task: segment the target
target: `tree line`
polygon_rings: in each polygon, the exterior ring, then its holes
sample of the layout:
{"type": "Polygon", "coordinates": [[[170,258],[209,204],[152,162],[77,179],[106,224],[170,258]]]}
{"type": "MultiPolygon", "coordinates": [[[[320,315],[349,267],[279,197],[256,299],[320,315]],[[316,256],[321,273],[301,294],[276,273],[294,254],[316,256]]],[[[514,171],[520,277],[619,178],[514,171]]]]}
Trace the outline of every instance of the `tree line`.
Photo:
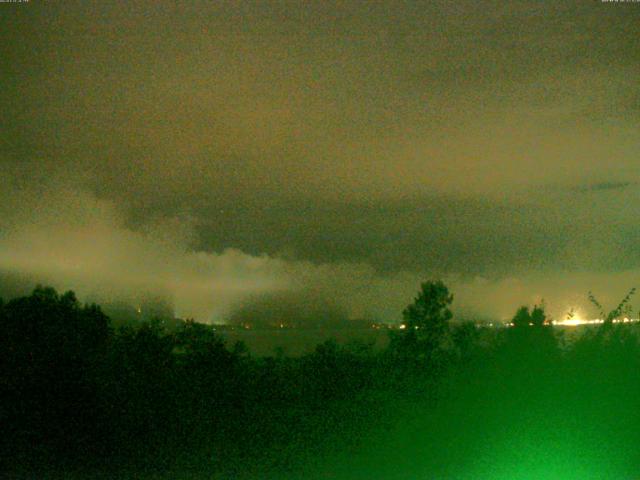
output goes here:
{"type": "MultiPolygon", "coordinates": [[[[556,421],[556,429],[569,428],[564,414],[578,412],[607,438],[612,434],[610,410],[626,401],[620,414],[634,425],[639,423],[627,408],[640,398],[640,351],[635,326],[607,323],[586,330],[575,342],[566,342],[561,332],[550,326],[543,306],[521,307],[513,317],[513,328],[497,330],[453,322],[453,296],[442,281],[424,282],[413,302],[403,311],[404,329],[390,331],[390,344],[382,350],[361,342],[342,344],[327,340],[306,356],[288,357],[278,350],[271,356],[254,357],[242,343],[230,345],[210,326],[192,321],[180,322],[178,328],[166,331],[158,321],[115,329],[99,306],[81,304],[72,292],[60,294],[50,287],[38,287],[29,295],[0,303],[0,395],[1,454],[5,468],[17,478],[47,473],[85,478],[98,472],[115,472],[116,478],[171,476],[186,471],[215,478],[291,478],[296,475],[338,476],[355,465],[362,470],[412,469],[407,455],[396,455],[381,464],[374,445],[408,442],[404,450],[414,453],[422,469],[435,475],[447,468],[472,468],[470,452],[508,424],[517,424],[532,416],[541,422],[556,421]],[[410,415],[418,415],[413,427],[421,434],[402,429],[410,415]],[[477,412],[493,409],[497,403],[502,408],[480,417],[477,412]]],[[[614,431],[612,442],[640,440],[636,431],[614,431]]]]}

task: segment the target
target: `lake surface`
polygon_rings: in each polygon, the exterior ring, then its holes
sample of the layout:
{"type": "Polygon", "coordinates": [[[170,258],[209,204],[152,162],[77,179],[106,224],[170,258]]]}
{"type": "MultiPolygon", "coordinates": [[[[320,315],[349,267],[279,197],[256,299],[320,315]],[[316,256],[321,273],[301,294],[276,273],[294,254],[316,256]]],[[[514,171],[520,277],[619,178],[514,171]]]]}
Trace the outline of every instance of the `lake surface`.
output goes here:
{"type": "Polygon", "coordinates": [[[231,331],[222,331],[221,333],[230,348],[237,340],[246,343],[252,355],[265,356],[274,355],[276,348],[282,348],[287,356],[297,356],[312,352],[317,345],[331,339],[336,340],[340,345],[355,341],[371,344],[376,348],[382,348],[388,344],[388,330],[368,328],[369,329],[341,329],[337,330],[305,329],[257,330],[240,329],[231,331]]]}

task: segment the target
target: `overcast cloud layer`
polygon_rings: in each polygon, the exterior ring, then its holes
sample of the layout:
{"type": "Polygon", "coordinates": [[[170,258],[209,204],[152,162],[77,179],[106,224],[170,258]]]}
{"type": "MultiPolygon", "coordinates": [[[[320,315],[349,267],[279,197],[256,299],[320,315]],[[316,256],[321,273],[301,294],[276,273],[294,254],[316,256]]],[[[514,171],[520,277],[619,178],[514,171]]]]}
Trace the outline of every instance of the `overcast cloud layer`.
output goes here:
{"type": "Polygon", "coordinates": [[[78,290],[83,296],[136,296],[147,290],[170,297],[179,315],[220,322],[245,303],[288,292],[335,306],[349,316],[396,320],[422,279],[437,276],[448,279],[464,314],[507,316],[521,303],[545,299],[557,315],[574,305],[586,308],[585,295],[591,288],[613,303],[640,279],[640,89],[640,7],[636,4],[581,2],[460,2],[206,2],[172,3],[98,2],[0,5],[0,109],[0,159],[1,173],[0,270],[78,290]]]}

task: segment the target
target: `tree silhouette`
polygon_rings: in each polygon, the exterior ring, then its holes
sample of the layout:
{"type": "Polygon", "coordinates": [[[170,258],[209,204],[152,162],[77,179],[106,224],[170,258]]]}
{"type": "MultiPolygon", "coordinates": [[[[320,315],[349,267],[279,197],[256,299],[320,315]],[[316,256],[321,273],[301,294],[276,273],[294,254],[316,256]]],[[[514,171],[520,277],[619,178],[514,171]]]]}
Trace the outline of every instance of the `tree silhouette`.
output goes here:
{"type": "Polygon", "coordinates": [[[631,297],[635,294],[637,288],[633,287],[614,309],[607,313],[605,313],[604,309],[600,302],[595,298],[594,294],[590,291],[588,297],[590,301],[598,310],[598,312],[605,325],[610,325],[615,320],[619,318],[620,316],[625,315],[630,317],[632,313],[632,308],[630,304],[631,297]]]}
{"type": "Polygon", "coordinates": [[[449,307],[453,300],[453,296],[443,282],[439,280],[437,281],[429,281],[422,283],[421,288],[413,303],[407,306],[403,312],[403,318],[407,329],[422,329],[425,334],[440,336],[447,330],[448,322],[452,317],[452,313],[449,307]]]}
{"type": "Polygon", "coordinates": [[[10,419],[6,424],[9,431],[13,430],[15,436],[24,442],[45,446],[59,458],[67,458],[91,447],[85,439],[97,436],[96,420],[98,413],[98,397],[94,380],[99,369],[111,334],[108,318],[97,305],[81,305],[72,291],[59,295],[54,288],[37,286],[30,296],[14,299],[3,305],[0,320],[0,360],[1,394],[6,403],[5,418],[10,419]]]}
{"type": "Polygon", "coordinates": [[[518,308],[512,320],[513,325],[517,328],[534,327],[542,327],[547,319],[544,304],[540,305],[534,305],[533,309],[530,311],[528,306],[522,306],[518,308]]]}
{"type": "Polygon", "coordinates": [[[392,339],[397,346],[408,353],[433,359],[433,355],[442,347],[448,330],[448,322],[453,316],[449,307],[453,300],[453,296],[441,280],[428,281],[421,284],[421,288],[413,302],[403,310],[404,328],[403,334],[396,340],[392,339]]]}
{"type": "Polygon", "coordinates": [[[531,312],[531,322],[534,327],[540,327],[544,325],[546,320],[547,320],[547,316],[545,311],[544,304],[539,305],[535,305],[531,312]]]}
{"type": "Polygon", "coordinates": [[[531,315],[527,306],[522,306],[518,308],[512,320],[514,327],[519,328],[528,327],[531,322],[531,315]]]}

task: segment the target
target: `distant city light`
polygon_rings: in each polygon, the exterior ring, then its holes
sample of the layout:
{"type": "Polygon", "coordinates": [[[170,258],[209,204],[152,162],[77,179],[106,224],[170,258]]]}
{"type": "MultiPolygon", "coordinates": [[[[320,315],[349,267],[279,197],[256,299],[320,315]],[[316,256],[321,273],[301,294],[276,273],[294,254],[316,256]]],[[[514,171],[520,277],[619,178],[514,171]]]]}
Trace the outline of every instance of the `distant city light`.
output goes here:
{"type": "MultiPolygon", "coordinates": [[[[556,326],[569,326],[592,325],[603,324],[605,320],[601,319],[590,319],[590,320],[575,318],[565,320],[557,321],[553,321],[552,324],[556,326]]],[[[622,319],[613,319],[611,322],[615,324],[620,323],[636,323],[640,321],[640,319],[631,319],[626,317],[622,319]]]]}

